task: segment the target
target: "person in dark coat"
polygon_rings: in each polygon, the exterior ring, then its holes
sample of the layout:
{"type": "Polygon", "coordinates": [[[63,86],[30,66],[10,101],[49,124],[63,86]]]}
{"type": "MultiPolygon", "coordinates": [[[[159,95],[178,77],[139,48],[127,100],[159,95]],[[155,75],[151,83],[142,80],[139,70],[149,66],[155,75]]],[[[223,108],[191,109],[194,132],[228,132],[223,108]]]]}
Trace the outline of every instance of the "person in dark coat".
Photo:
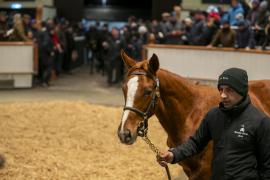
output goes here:
{"type": "Polygon", "coordinates": [[[109,85],[111,85],[115,83],[118,83],[122,78],[123,72],[123,66],[119,51],[124,47],[123,43],[123,39],[120,37],[120,33],[118,29],[117,28],[113,28],[111,31],[111,35],[107,40],[103,42],[103,47],[108,50],[106,51],[108,52],[105,58],[105,62],[107,73],[107,81],[109,85]]]}
{"type": "Polygon", "coordinates": [[[63,70],[64,70],[66,74],[72,74],[71,69],[72,71],[72,52],[73,52],[75,48],[75,44],[73,34],[74,33],[73,28],[72,26],[68,25],[68,26],[65,33],[66,39],[66,51],[65,58],[63,62],[63,70]]]}
{"type": "Polygon", "coordinates": [[[7,33],[8,29],[7,18],[6,13],[2,12],[0,12],[0,41],[7,41],[7,33]]]}
{"type": "Polygon", "coordinates": [[[205,17],[202,11],[198,10],[196,12],[195,10],[194,18],[194,22],[190,30],[190,45],[199,45],[199,40],[200,42],[201,35],[203,32],[205,21],[205,17]]]}
{"type": "Polygon", "coordinates": [[[220,93],[221,102],[220,102],[219,106],[212,109],[208,112],[194,135],[188,139],[185,143],[162,153],[157,158],[158,163],[164,167],[167,163],[177,163],[191,156],[202,152],[210,140],[213,140],[213,152],[211,180],[270,180],[270,118],[253,105],[248,94],[248,77],[246,71],[238,68],[231,68],[224,71],[219,77],[217,86],[220,93]]]}
{"type": "Polygon", "coordinates": [[[98,51],[100,48],[100,34],[96,26],[90,26],[88,31],[86,33],[86,42],[88,50],[88,53],[92,54],[90,55],[92,56],[87,58],[89,58],[90,68],[90,74],[93,74],[94,70],[94,66],[96,62],[97,65],[98,55],[98,51]]]}
{"type": "Polygon", "coordinates": [[[38,42],[39,58],[40,79],[42,86],[47,87],[45,86],[50,86],[50,83],[53,66],[53,63],[55,55],[54,45],[51,35],[54,32],[53,27],[46,27],[46,25],[43,21],[42,26],[41,31],[40,31],[37,42],[38,42]]]}
{"type": "Polygon", "coordinates": [[[249,49],[254,49],[256,44],[254,37],[254,33],[252,29],[250,28],[248,23],[246,21],[242,20],[237,23],[238,29],[236,33],[235,45],[233,46],[237,49],[240,48],[244,48],[248,50],[249,49]]]}
{"type": "Polygon", "coordinates": [[[203,30],[202,28],[202,33],[198,36],[196,45],[205,46],[211,43],[212,40],[214,35],[215,35],[218,28],[218,25],[215,19],[211,17],[208,17],[207,21],[204,25],[203,30]]]}
{"type": "Polygon", "coordinates": [[[255,26],[256,22],[257,24],[259,13],[259,7],[260,3],[259,0],[252,0],[252,7],[248,13],[246,18],[250,23],[251,26],[255,26]]]}
{"type": "Polygon", "coordinates": [[[234,47],[235,39],[236,34],[234,30],[232,29],[231,28],[228,20],[223,20],[222,24],[222,28],[218,30],[218,31],[215,36],[214,36],[212,41],[210,45],[208,45],[209,48],[213,47],[211,46],[226,47],[234,47]]]}
{"type": "Polygon", "coordinates": [[[266,50],[266,46],[268,46],[270,42],[270,14],[268,17],[268,23],[265,28],[265,36],[266,36],[262,46],[262,50],[266,50]]]}

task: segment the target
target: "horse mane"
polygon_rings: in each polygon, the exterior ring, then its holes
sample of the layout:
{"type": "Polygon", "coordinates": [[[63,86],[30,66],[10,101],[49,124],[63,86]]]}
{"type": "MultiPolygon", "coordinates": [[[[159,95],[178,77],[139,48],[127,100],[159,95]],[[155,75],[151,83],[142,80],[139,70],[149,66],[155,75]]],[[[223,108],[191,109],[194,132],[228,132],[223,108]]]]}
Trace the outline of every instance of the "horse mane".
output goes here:
{"type": "MultiPolygon", "coordinates": [[[[181,86],[181,88],[185,88],[186,90],[186,92],[190,92],[194,97],[195,95],[194,99],[197,99],[198,96],[203,96],[207,98],[209,94],[209,93],[215,96],[218,95],[218,92],[216,88],[208,85],[201,84],[197,82],[193,82],[193,81],[174,73],[164,69],[159,69],[157,73],[157,77],[161,77],[159,78],[166,77],[167,79],[174,80],[170,82],[172,86],[174,86],[173,85],[177,87],[181,86]]],[[[166,84],[164,85],[170,85],[169,83],[165,82],[166,84]]],[[[163,86],[161,83],[161,87],[163,86]]],[[[187,98],[186,96],[185,98],[187,98]]],[[[192,98],[191,96],[190,98],[192,98]]]]}

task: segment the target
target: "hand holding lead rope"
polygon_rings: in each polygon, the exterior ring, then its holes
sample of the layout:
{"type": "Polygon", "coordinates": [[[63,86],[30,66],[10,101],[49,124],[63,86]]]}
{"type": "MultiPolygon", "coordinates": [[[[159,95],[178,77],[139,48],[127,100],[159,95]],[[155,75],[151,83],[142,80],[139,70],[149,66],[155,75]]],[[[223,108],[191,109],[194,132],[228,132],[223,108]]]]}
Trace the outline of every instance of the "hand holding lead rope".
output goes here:
{"type": "Polygon", "coordinates": [[[148,137],[147,135],[147,131],[148,129],[146,128],[143,134],[143,136],[141,136],[144,141],[148,144],[150,148],[156,155],[157,160],[161,166],[165,167],[168,179],[169,180],[171,180],[171,177],[169,169],[167,163],[171,163],[173,160],[173,156],[172,152],[168,151],[164,153],[160,153],[159,149],[154,145],[148,137]]]}

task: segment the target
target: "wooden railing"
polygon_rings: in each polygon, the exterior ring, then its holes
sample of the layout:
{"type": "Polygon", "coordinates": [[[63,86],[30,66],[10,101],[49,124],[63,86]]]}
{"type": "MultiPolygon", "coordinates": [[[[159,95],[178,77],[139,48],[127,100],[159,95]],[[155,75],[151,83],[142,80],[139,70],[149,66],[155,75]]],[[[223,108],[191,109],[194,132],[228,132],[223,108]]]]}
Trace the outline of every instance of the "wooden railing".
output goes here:
{"type": "Polygon", "coordinates": [[[24,88],[28,87],[32,87],[32,76],[38,72],[38,56],[37,52],[38,52],[37,48],[33,42],[0,42],[0,81],[6,81],[8,80],[13,81],[13,87],[24,88]]]}
{"type": "Polygon", "coordinates": [[[201,46],[191,46],[169,45],[145,45],[143,52],[144,59],[150,58],[153,53],[157,54],[160,60],[161,68],[167,69],[175,73],[185,77],[198,80],[215,81],[219,74],[225,69],[231,67],[237,67],[245,69],[248,71],[250,81],[251,80],[266,79],[270,79],[270,51],[264,51],[256,49],[247,50],[243,49],[225,48],[209,48],[201,46]]]}

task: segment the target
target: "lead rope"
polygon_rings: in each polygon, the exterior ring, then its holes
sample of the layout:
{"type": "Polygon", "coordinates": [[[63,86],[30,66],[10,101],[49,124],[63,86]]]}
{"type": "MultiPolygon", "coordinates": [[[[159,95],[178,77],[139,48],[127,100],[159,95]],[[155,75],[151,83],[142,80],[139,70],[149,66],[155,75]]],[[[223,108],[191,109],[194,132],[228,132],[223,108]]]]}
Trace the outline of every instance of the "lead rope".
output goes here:
{"type": "MultiPolygon", "coordinates": [[[[148,128],[145,128],[142,136],[140,136],[146,143],[147,144],[148,144],[150,149],[158,156],[160,156],[160,151],[151,141],[148,137],[147,132],[148,128]]],[[[171,180],[171,175],[167,164],[165,167],[168,179],[169,180],[171,180]]]]}

